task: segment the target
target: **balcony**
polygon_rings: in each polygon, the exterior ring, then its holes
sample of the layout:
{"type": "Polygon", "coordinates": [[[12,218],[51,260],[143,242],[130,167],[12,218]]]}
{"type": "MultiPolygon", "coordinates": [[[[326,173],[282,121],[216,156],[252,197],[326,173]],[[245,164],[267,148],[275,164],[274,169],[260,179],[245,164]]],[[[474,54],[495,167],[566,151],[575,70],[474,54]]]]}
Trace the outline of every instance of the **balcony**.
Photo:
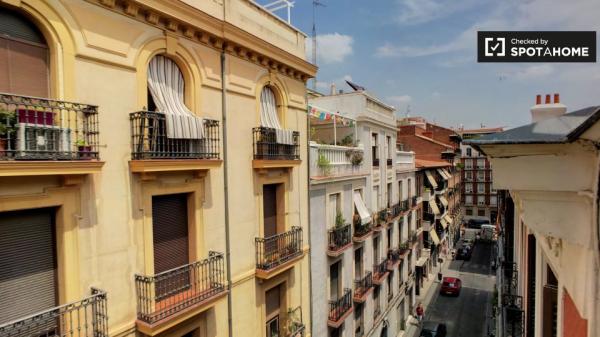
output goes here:
{"type": "Polygon", "coordinates": [[[402,251],[399,249],[389,249],[387,255],[387,259],[388,261],[387,266],[387,270],[390,271],[394,271],[398,266],[399,265],[402,258],[402,251]]]}
{"type": "Polygon", "coordinates": [[[301,259],[303,255],[302,244],[302,228],[298,227],[291,227],[293,228],[289,231],[266,238],[255,238],[256,256],[256,277],[263,279],[268,279],[292,267],[294,263],[301,259]]]}
{"type": "Polygon", "coordinates": [[[362,222],[359,216],[354,221],[354,228],[353,241],[358,243],[363,242],[365,241],[368,236],[372,233],[372,224],[371,222],[364,224],[362,222]]]}
{"type": "Polygon", "coordinates": [[[409,201],[408,199],[406,200],[402,200],[400,203],[401,212],[405,212],[409,210],[409,201]]]}
{"type": "Polygon", "coordinates": [[[363,278],[354,281],[354,302],[361,303],[365,302],[369,293],[373,288],[373,281],[372,274],[369,270],[363,278]]]}
{"type": "Polygon", "coordinates": [[[302,317],[302,311],[301,307],[297,307],[288,311],[287,317],[284,324],[285,329],[283,335],[283,336],[288,337],[304,337],[306,328],[303,322],[302,317]]]}
{"type": "Polygon", "coordinates": [[[315,142],[310,142],[310,156],[310,175],[312,180],[325,180],[333,178],[353,177],[367,174],[364,170],[363,160],[364,152],[362,147],[354,147],[319,144],[315,142]]]}
{"type": "Polygon", "coordinates": [[[336,257],[342,254],[345,249],[349,248],[352,244],[352,240],[351,225],[346,223],[345,225],[328,230],[328,249],[327,254],[332,257],[336,257]]]}
{"type": "Polygon", "coordinates": [[[108,327],[107,302],[106,293],[100,290],[92,289],[92,295],[78,301],[59,306],[10,322],[5,323],[0,325],[0,337],[44,336],[95,337],[108,337],[108,327]]]}
{"type": "Polygon", "coordinates": [[[381,285],[386,277],[388,276],[389,272],[387,268],[388,262],[388,258],[384,259],[379,263],[374,265],[373,270],[373,283],[379,285],[381,285]]]}
{"type": "Polygon", "coordinates": [[[256,127],[252,129],[253,136],[254,152],[253,168],[257,169],[280,168],[291,168],[300,164],[299,145],[300,132],[293,130],[290,143],[284,143],[279,137],[279,131],[288,131],[286,130],[278,130],[273,128],[263,127],[256,127]]]}
{"type": "Polygon", "coordinates": [[[334,328],[339,328],[343,323],[346,318],[352,311],[352,289],[344,289],[343,295],[337,299],[329,301],[329,305],[328,326],[334,328]]]}
{"type": "Polygon", "coordinates": [[[226,284],[224,258],[222,253],[210,252],[208,258],[154,275],[135,275],[135,281],[137,297],[137,327],[139,331],[147,335],[155,335],[166,330],[173,324],[193,316],[205,310],[216,300],[226,294],[226,284]]]}
{"type": "Polygon", "coordinates": [[[166,115],[161,112],[139,111],[130,114],[131,140],[131,157],[130,168],[132,172],[138,173],[171,171],[206,170],[221,164],[220,155],[220,137],[219,120],[203,119],[204,138],[200,139],[177,139],[167,137],[166,115]]]}
{"type": "Polygon", "coordinates": [[[99,172],[104,162],[99,162],[98,141],[99,134],[98,127],[98,107],[92,105],[9,94],[0,92],[0,176],[55,175],[65,175],[88,174],[99,172]]]}

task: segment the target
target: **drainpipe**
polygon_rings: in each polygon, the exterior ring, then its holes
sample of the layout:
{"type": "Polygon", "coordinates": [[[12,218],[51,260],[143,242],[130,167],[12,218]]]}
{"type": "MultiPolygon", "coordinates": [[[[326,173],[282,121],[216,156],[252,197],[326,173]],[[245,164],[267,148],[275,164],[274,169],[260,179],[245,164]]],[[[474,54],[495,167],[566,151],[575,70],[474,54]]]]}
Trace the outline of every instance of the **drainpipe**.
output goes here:
{"type": "MultiPolygon", "coordinates": [[[[309,248],[308,250],[309,254],[308,258],[309,280],[309,308],[310,330],[311,336],[314,336],[313,323],[313,308],[312,293],[313,295],[312,286],[312,268],[311,263],[312,259],[311,256],[312,252],[311,235],[311,212],[310,189],[310,133],[311,135],[310,126],[310,117],[307,113],[306,117],[307,137],[306,143],[307,155],[307,199],[308,197],[307,218],[308,242],[309,248]]],[[[308,108],[308,93],[309,92],[305,91],[305,101],[308,108]]]]}
{"type": "Polygon", "coordinates": [[[221,62],[222,102],[222,115],[223,137],[223,158],[224,180],[223,184],[224,188],[224,212],[225,228],[226,258],[226,270],[228,289],[227,299],[228,307],[228,336],[232,337],[232,293],[231,264],[230,241],[229,205],[228,170],[228,157],[227,134],[227,116],[226,85],[225,76],[226,56],[224,46],[223,47],[220,58],[221,62]]]}

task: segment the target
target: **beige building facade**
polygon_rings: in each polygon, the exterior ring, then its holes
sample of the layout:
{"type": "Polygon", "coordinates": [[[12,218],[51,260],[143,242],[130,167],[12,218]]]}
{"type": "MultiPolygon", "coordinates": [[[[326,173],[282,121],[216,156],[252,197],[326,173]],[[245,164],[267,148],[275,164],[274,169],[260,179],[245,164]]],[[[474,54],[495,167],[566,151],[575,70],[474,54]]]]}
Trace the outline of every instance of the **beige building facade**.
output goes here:
{"type": "Polygon", "coordinates": [[[306,81],[315,75],[316,67],[305,61],[304,34],[249,0],[198,1],[60,0],[1,0],[0,11],[3,21],[0,50],[0,92],[0,218],[4,263],[12,277],[0,279],[0,290],[12,294],[0,304],[0,335],[17,336],[26,328],[32,334],[91,336],[283,336],[310,335],[308,237],[306,81]],[[31,247],[29,253],[13,247],[31,247]]]}

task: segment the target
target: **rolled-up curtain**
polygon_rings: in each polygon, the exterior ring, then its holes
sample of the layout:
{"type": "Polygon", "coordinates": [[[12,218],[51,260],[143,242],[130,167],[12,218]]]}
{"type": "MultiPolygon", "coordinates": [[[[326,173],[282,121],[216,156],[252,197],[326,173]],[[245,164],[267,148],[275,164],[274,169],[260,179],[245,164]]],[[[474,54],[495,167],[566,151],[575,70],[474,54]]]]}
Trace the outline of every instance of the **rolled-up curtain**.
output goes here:
{"type": "Polygon", "coordinates": [[[293,130],[288,130],[282,129],[277,114],[276,102],[274,93],[272,89],[268,87],[263,87],[260,100],[261,104],[261,126],[275,129],[276,137],[276,142],[282,144],[294,144],[293,135],[293,130]]]}
{"type": "Polygon", "coordinates": [[[200,139],[204,138],[204,119],[197,116],[187,108],[184,102],[184,81],[183,76],[179,68],[174,61],[164,56],[158,55],[151,60],[148,69],[148,87],[158,111],[165,114],[167,134],[167,138],[188,139],[200,139]]]}

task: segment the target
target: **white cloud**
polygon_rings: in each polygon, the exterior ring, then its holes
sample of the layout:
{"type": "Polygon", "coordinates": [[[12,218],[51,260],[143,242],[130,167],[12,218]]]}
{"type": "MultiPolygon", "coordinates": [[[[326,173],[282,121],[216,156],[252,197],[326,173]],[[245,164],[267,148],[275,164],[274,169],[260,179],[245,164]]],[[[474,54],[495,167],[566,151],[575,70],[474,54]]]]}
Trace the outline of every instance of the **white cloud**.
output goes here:
{"type": "MultiPolygon", "coordinates": [[[[317,64],[324,64],[342,62],[353,53],[353,36],[340,34],[336,32],[337,33],[317,35],[317,64]]],[[[308,60],[312,61],[312,39],[306,39],[306,54],[308,60]]]]}
{"type": "Polygon", "coordinates": [[[482,0],[463,0],[459,1],[453,0],[397,0],[400,8],[400,13],[396,20],[398,23],[406,25],[413,25],[425,23],[439,19],[470,8],[476,5],[482,5],[482,0]]]}

